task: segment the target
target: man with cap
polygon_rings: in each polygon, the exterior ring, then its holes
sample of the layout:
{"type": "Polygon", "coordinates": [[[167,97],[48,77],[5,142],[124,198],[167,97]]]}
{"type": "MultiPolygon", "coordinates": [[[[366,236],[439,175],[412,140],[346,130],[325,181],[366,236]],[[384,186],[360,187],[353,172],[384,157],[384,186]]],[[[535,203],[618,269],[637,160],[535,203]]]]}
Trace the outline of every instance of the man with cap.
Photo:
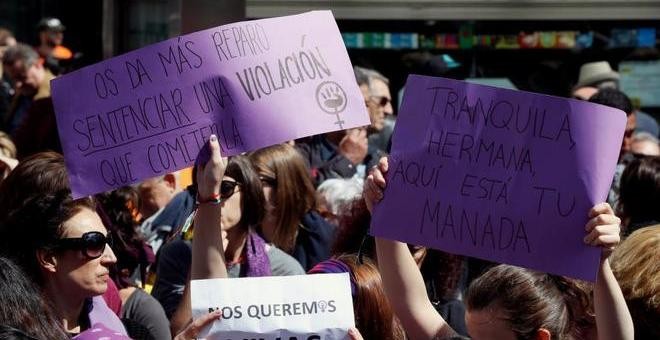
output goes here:
{"type": "Polygon", "coordinates": [[[2,58],[3,69],[13,82],[15,93],[8,112],[0,121],[2,129],[10,134],[17,148],[17,155],[19,160],[31,154],[49,149],[62,152],[58,135],[51,95],[50,81],[56,77],[43,65],[43,61],[31,46],[20,43],[7,49],[2,58]]]}
{"type": "Polygon", "coordinates": [[[40,44],[40,45],[35,48],[39,54],[41,58],[43,58],[48,66],[57,74],[61,73],[61,69],[64,65],[72,60],[74,56],[71,50],[62,45],[63,41],[63,34],[65,27],[59,19],[50,17],[42,19],[37,26],[40,44]]]}
{"type": "MultiPolygon", "coordinates": [[[[573,87],[572,98],[583,100],[588,100],[601,89],[619,89],[619,73],[613,70],[608,61],[597,61],[587,63],[581,66],[577,84],[573,87]]],[[[646,132],[658,137],[660,134],[660,127],[655,119],[651,116],[638,110],[635,113],[636,121],[636,127],[635,132],[646,132]]]]}

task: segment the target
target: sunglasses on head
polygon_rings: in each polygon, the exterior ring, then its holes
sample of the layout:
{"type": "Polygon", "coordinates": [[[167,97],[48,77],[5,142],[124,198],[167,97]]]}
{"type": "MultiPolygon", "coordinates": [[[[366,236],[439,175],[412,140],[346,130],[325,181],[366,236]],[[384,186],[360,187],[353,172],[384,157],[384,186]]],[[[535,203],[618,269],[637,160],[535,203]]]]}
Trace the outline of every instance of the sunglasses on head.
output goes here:
{"type": "Polygon", "coordinates": [[[391,99],[387,97],[381,96],[371,96],[372,100],[377,104],[382,107],[384,107],[388,105],[391,101],[391,99]]]}
{"type": "Polygon", "coordinates": [[[54,246],[59,249],[76,250],[80,250],[86,256],[91,259],[95,259],[101,257],[105,250],[106,245],[112,245],[112,240],[109,234],[107,236],[100,232],[96,231],[84,233],[80,238],[67,238],[59,239],[54,246]]]}
{"type": "Polygon", "coordinates": [[[220,190],[220,198],[224,200],[230,198],[235,192],[235,188],[241,184],[239,182],[227,180],[223,180],[221,183],[220,190]]]}

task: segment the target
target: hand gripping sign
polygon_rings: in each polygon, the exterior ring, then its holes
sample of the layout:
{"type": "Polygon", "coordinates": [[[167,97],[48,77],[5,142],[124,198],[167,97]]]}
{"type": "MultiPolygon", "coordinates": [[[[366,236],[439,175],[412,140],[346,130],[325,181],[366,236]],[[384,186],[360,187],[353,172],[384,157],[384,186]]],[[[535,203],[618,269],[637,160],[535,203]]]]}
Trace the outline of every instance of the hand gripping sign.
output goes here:
{"type": "Polygon", "coordinates": [[[348,329],[355,326],[349,277],[347,273],[341,274],[328,274],[270,277],[194,280],[191,284],[191,298],[193,315],[195,319],[207,313],[217,310],[222,311],[222,318],[214,322],[209,329],[205,329],[200,336],[210,339],[234,340],[243,339],[275,339],[298,340],[348,339],[348,329]]]}
{"type": "Polygon", "coordinates": [[[593,281],[596,277],[600,250],[583,244],[589,208],[605,200],[612,180],[626,122],[626,115],[620,110],[586,102],[518,91],[508,90],[447,79],[410,75],[406,84],[405,94],[395,129],[384,200],[375,209],[371,230],[374,235],[427,246],[455,253],[593,281]]]}
{"type": "Polygon", "coordinates": [[[233,155],[305,136],[370,124],[369,118],[339,31],[330,11],[317,11],[304,14],[229,24],[177,37],[104,61],[52,80],[52,92],[59,132],[74,198],[108,190],[190,166],[211,134],[217,134],[224,155],[233,155]]]}

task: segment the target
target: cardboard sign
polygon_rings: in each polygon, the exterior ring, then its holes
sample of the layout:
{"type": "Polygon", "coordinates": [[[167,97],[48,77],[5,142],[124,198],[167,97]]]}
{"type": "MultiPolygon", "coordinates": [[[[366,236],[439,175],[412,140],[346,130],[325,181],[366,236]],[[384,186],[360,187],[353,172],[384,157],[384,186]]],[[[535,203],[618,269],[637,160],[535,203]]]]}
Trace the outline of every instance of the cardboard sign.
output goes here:
{"type": "Polygon", "coordinates": [[[104,191],[174,171],[192,165],[211,133],[218,136],[224,155],[233,155],[301,137],[370,124],[369,118],[340,34],[330,11],[318,11],[298,15],[235,23],[205,30],[167,40],[96,64],[52,80],[52,93],[60,135],[74,198],[104,191]]]}
{"type": "Polygon", "coordinates": [[[394,133],[385,197],[376,208],[372,222],[373,235],[431,247],[450,252],[587,280],[595,280],[600,249],[585,245],[583,241],[589,209],[597,203],[604,202],[611,184],[626,123],[626,115],[620,110],[581,101],[473,84],[447,79],[410,75],[407,81],[405,95],[394,133]]]}
{"type": "Polygon", "coordinates": [[[199,335],[208,339],[236,340],[241,339],[272,339],[301,340],[348,339],[348,329],[354,326],[354,317],[349,277],[347,273],[340,274],[325,274],[271,277],[195,280],[191,282],[191,298],[193,315],[195,319],[214,310],[221,310],[223,316],[199,335]]]}

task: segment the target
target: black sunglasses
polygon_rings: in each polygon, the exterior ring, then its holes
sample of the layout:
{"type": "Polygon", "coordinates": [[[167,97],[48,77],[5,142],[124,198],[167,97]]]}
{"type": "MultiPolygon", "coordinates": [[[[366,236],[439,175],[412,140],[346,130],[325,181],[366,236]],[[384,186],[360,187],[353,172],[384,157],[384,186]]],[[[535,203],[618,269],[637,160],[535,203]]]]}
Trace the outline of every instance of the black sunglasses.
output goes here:
{"type": "Polygon", "coordinates": [[[97,231],[85,232],[80,238],[65,238],[57,240],[55,244],[55,248],[60,249],[77,250],[81,250],[85,256],[91,259],[95,259],[101,257],[105,250],[106,244],[112,246],[112,240],[110,234],[106,235],[97,231]]]}
{"type": "Polygon", "coordinates": [[[380,106],[383,107],[387,106],[390,103],[391,99],[387,97],[381,96],[371,96],[371,97],[374,101],[376,103],[380,106]]]}
{"type": "Polygon", "coordinates": [[[220,198],[224,200],[225,200],[231,197],[235,192],[235,188],[241,184],[239,182],[227,180],[223,180],[221,183],[220,192],[220,198]]]}

